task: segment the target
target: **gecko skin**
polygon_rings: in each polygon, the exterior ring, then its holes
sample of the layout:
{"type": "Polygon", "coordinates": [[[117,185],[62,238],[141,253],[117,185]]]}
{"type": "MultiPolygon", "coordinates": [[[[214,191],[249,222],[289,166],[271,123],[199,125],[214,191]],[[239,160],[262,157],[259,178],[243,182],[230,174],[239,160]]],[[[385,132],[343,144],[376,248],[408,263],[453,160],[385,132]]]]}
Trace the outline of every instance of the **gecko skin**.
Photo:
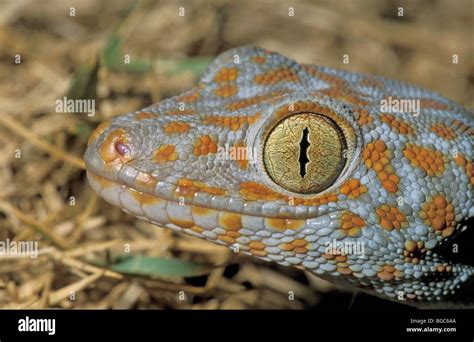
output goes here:
{"type": "Polygon", "coordinates": [[[93,189],[108,202],[141,219],[218,243],[265,260],[309,270],[318,276],[335,283],[358,288],[381,297],[415,305],[426,303],[444,303],[473,279],[474,268],[442,257],[437,248],[448,243],[462,228],[468,218],[474,216],[473,197],[474,171],[473,163],[474,121],[472,114],[462,106],[428,90],[385,78],[341,71],[325,67],[300,64],[277,53],[254,47],[241,47],[223,53],[211,63],[196,88],[138,111],[114,118],[100,125],[90,137],[85,155],[88,179],[93,189]],[[419,100],[419,115],[403,111],[382,111],[382,105],[389,97],[393,100],[419,100]],[[303,148],[306,161],[298,159],[303,148]],[[306,148],[299,143],[307,138],[306,148]],[[304,139],[301,126],[307,130],[304,139]]]}

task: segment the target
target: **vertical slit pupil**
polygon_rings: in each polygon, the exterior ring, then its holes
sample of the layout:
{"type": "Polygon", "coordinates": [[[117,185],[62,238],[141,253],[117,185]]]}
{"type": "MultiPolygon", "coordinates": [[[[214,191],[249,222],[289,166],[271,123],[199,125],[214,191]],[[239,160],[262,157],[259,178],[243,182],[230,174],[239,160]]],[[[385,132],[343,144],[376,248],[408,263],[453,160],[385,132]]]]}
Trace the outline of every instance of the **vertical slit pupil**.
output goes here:
{"type": "Polygon", "coordinates": [[[303,134],[302,138],[300,142],[300,154],[299,158],[300,170],[300,174],[302,178],[304,178],[306,174],[306,166],[309,161],[307,154],[307,151],[310,145],[308,138],[309,131],[307,127],[306,126],[303,130],[303,134]]]}

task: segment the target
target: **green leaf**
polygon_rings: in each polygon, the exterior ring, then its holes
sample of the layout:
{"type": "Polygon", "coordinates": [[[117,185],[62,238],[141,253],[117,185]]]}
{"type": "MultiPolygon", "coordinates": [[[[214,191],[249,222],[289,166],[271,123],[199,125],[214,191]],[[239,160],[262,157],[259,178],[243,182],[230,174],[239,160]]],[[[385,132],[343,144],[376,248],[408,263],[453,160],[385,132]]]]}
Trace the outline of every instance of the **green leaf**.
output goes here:
{"type": "Polygon", "coordinates": [[[206,69],[209,64],[210,64],[211,60],[210,58],[202,57],[192,57],[188,58],[183,59],[170,61],[170,60],[164,62],[169,63],[169,73],[173,75],[179,74],[185,72],[192,72],[194,76],[200,76],[206,69]]]}
{"type": "Polygon", "coordinates": [[[119,256],[116,262],[110,268],[115,271],[120,273],[127,274],[151,276],[173,276],[190,277],[200,275],[205,272],[205,268],[203,265],[192,262],[175,259],[137,255],[133,256],[119,256]]]}
{"type": "Polygon", "coordinates": [[[80,122],[79,122],[75,124],[74,129],[74,133],[82,138],[86,140],[92,133],[94,129],[88,124],[80,122]]]}
{"type": "Polygon", "coordinates": [[[98,59],[94,58],[93,62],[89,63],[82,64],[73,76],[70,86],[66,95],[70,99],[96,99],[96,92],[98,77],[98,72],[99,66],[98,59]]]}
{"type": "Polygon", "coordinates": [[[103,51],[102,56],[102,61],[105,67],[110,70],[115,71],[122,71],[136,73],[143,73],[149,71],[151,68],[151,62],[147,60],[135,57],[130,57],[130,63],[125,63],[125,55],[122,51],[122,43],[121,39],[117,34],[113,34],[108,41],[103,51]]]}

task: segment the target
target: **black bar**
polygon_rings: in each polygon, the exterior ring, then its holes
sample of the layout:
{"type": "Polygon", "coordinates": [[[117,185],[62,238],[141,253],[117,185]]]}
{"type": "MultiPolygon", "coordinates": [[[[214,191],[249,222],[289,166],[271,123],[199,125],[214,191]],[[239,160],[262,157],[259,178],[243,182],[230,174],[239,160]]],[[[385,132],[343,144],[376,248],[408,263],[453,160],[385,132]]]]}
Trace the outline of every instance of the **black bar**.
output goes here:
{"type": "MultiPolygon", "coordinates": [[[[318,341],[323,340],[339,341],[345,338],[352,340],[391,340],[395,337],[403,341],[416,341],[425,340],[434,341],[443,340],[456,341],[460,340],[473,341],[474,335],[474,316],[472,310],[387,312],[327,312],[307,310],[303,311],[164,311],[145,310],[141,311],[97,310],[38,310],[34,311],[12,310],[0,310],[0,342],[43,340],[49,341],[88,340],[104,339],[108,341],[115,337],[119,342],[128,338],[134,340],[167,341],[180,341],[186,338],[190,341],[199,341],[211,338],[227,339],[233,337],[243,342],[261,339],[268,341],[274,336],[280,340],[284,335],[296,340],[318,341]],[[32,324],[32,319],[55,319],[54,334],[46,332],[18,331],[20,322],[26,327],[25,322],[32,324]],[[433,328],[456,328],[455,332],[434,332],[433,328]],[[431,329],[431,331],[407,331],[407,328],[431,329]]],[[[47,325],[42,326],[47,330],[47,325]]]]}

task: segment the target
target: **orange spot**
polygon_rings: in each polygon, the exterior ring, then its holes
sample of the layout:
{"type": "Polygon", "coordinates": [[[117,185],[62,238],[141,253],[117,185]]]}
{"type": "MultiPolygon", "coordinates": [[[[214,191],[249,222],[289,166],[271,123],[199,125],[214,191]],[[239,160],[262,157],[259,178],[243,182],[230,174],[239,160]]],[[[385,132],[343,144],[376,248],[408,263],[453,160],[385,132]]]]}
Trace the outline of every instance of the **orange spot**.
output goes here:
{"type": "Polygon", "coordinates": [[[450,126],[457,131],[462,134],[468,136],[474,136],[474,128],[467,125],[456,119],[451,122],[450,126]]]}
{"type": "Polygon", "coordinates": [[[226,230],[233,231],[237,231],[241,229],[242,228],[241,221],[241,215],[235,213],[225,212],[220,212],[218,218],[219,226],[225,229],[226,230]]]}
{"type": "Polygon", "coordinates": [[[337,202],[338,200],[337,195],[332,193],[329,193],[322,196],[317,197],[313,198],[301,198],[297,197],[293,199],[294,204],[297,205],[310,205],[314,206],[326,204],[332,202],[337,202]]]}
{"type": "Polygon", "coordinates": [[[233,85],[224,85],[220,87],[216,89],[215,89],[214,93],[218,96],[223,97],[230,97],[235,95],[238,91],[238,90],[237,86],[233,85]]]}
{"type": "Polygon", "coordinates": [[[190,125],[184,122],[178,121],[171,121],[173,122],[169,122],[164,126],[164,130],[166,134],[181,133],[187,132],[190,128],[190,125]]]}
{"type": "Polygon", "coordinates": [[[359,109],[355,111],[359,116],[358,117],[358,124],[361,125],[366,125],[373,122],[373,117],[369,114],[368,110],[363,110],[359,109]]]}
{"type": "Polygon", "coordinates": [[[180,218],[171,217],[171,215],[169,218],[171,223],[172,223],[182,228],[190,228],[194,226],[194,222],[191,220],[184,220],[180,218]]]}
{"type": "Polygon", "coordinates": [[[228,235],[218,235],[218,239],[230,245],[231,245],[237,242],[235,238],[228,235]]]}
{"type": "Polygon", "coordinates": [[[284,251],[289,251],[293,250],[294,246],[290,243],[283,243],[281,244],[280,245],[280,249],[282,249],[284,251]]]}
{"type": "Polygon", "coordinates": [[[293,245],[296,247],[303,247],[307,245],[307,241],[303,239],[297,239],[293,241],[293,245]]]}
{"type": "Polygon", "coordinates": [[[146,119],[158,117],[156,116],[159,116],[153,113],[147,112],[141,112],[137,114],[134,117],[135,120],[142,120],[146,119]]]}
{"type": "Polygon", "coordinates": [[[201,233],[205,230],[201,227],[197,226],[192,226],[190,229],[195,232],[197,233],[201,233]]]}
{"type": "Polygon", "coordinates": [[[94,131],[92,133],[89,138],[87,142],[87,145],[90,145],[90,143],[98,138],[110,125],[110,121],[105,121],[98,125],[94,131]]]}
{"type": "Polygon", "coordinates": [[[277,193],[270,189],[258,183],[254,182],[241,182],[240,187],[240,193],[244,199],[249,200],[288,200],[288,197],[277,193]]]}
{"type": "Polygon", "coordinates": [[[174,161],[178,159],[178,154],[175,150],[175,145],[166,144],[161,146],[154,152],[153,156],[153,160],[157,163],[162,163],[170,161],[174,161]]]}
{"type": "Polygon", "coordinates": [[[451,235],[454,231],[456,226],[454,208],[452,204],[447,201],[445,197],[438,195],[431,199],[431,201],[427,201],[422,207],[420,213],[420,217],[424,220],[425,224],[433,228],[437,234],[441,234],[443,237],[447,237],[451,235]]]}
{"type": "Polygon", "coordinates": [[[347,255],[336,255],[335,258],[335,260],[339,262],[340,263],[345,263],[347,260],[347,255]]]}
{"type": "Polygon", "coordinates": [[[288,243],[283,243],[278,246],[284,251],[293,251],[298,254],[303,254],[307,253],[308,242],[304,239],[296,239],[288,243]]]}
{"type": "Polygon", "coordinates": [[[417,242],[413,240],[409,240],[405,242],[405,250],[406,250],[411,253],[415,252],[418,248],[417,242]]]}
{"type": "Polygon", "coordinates": [[[384,152],[387,148],[385,142],[382,140],[376,140],[374,143],[375,150],[380,153],[384,152]]]}
{"type": "Polygon", "coordinates": [[[434,149],[430,148],[424,148],[420,146],[408,143],[407,143],[403,151],[404,156],[410,161],[412,166],[417,167],[422,169],[430,176],[437,176],[441,175],[444,171],[445,158],[442,153],[434,149]]]}
{"type": "Polygon", "coordinates": [[[351,237],[360,235],[359,234],[361,229],[366,225],[364,220],[357,215],[351,212],[343,212],[340,219],[341,223],[341,229],[344,234],[351,237]]]}
{"type": "Polygon", "coordinates": [[[338,272],[342,274],[347,275],[352,274],[352,270],[347,267],[339,267],[335,270],[338,272]]]}
{"type": "Polygon", "coordinates": [[[393,279],[395,277],[392,273],[384,271],[377,273],[377,276],[381,279],[385,281],[389,281],[393,279]]]}
{"type": "Polygon", "coordinates": [[[261,74],[255,76],[255,82],[260,85],[275,84],[283,81],[286,82],[295,82],[299,80],[297,74],[290,68],[286,68],[282,67],[284,68],[273,69],[261,74]]]}
{"type": "Polygon", "coordinates": [[[357,179],[351,179],[347,181],[341,186],[339,193],[346,195],[351,199],[357,198],[362,194],[367,192],[367,187],[363,185],[361,185],[360,181],[357,179]]]}
{"type": "Polygon", "coordinates": [[[420,107],[423,108],[430,108],[443,110],[444,109],[449,109],[449,107],[447,104],[434,100],[430,98],[424,98],[420,99],[420,107]]]}
{"type": "Polygon", "coordinates": [[[285,219],[286,221],[286,225],[288,229],[290,229],[294,230],[302,228],[304,226],[305,222],[304,220],[292,219],[285,219]]]}
{"type": "Polygon", "coordinates": [[[386,180],[382,182],[383,187],[388,191],[392,193],[395,193],[398,189],[398,188],[397,184],[390,180],[386,180]]]}
{"type": "Polygon", "coordinates": [[[267,254],[267,252],[263,250],[251,249],[250,251],[252,254],[253,255],[257,257],[265,257],[267,254]]]}
{"type": "Polygon", "coordinates": [[[226,234],[231,237],[236,238],[240,237],[241,233],[240,235],[240,232],[232,230],[228,230],[226,234]]]}
{"type": "Polygon", "coordinates": [[[383,122],[386,123],[393,129],[398,133],[403,134],[412,134],[414,131],[412,127],[409,124],[402,120],[396,118],[394,115],[390,114],[382,114],[380,117],[383,122]]]}
{"type": "Polygon", "coordinates": [[[455,132],[451,128],[440,123],[439,123],[432,125],[431,130],[436,134],[442,138],[446,140],[452,140],[456,138],[457,137],[455,132]]]}
{"type": "Polygon", "coordinates": [[[286,223],[285,219],[267,218],[265,219],[268,225],[277,230],[282,231],[286,230],[286,223]]]}
{"type": "Polygon", "coordinates": [[[210,214],[212,210],[204,207],[196,206],[192,206],[192,214],[198,216],[206,216],[210,214]]]}
{"type": "Polygon", "coordinates": [[[266,248],[265,244],[259,241],[251,241],[249,244],[249,246],[251,249],[262,250],[266,248]]]}
{"type": "Polygon", "coordinates": [[[261,115],[260,113],[257,113],[253,116],[206,116],[202,118],[203,123],[210,124],[227,127],[233,131],[236,131],[242,127],[242,125],[246,124],[250,125],[254,123],[258,119],[259,119],[261,115]]]}
{"type": "Polygon", "coordinates": [[[387,147],[384,141],[380,140],[376,141],[368,144],[363,151],[363,156],[366,167],[374,169],[382,185],[388,192],[393,193],[398,191],[399,178],[396,174],[394,169],[392,165],[391,166],[392,153],[387,147]]]}
{"type": "Polygon", "coordinates": [[[335,256],[337,255],[333,254],[322,254],[323,257],[327,260],[331,260],[335,259],[335,256]]]}
{"type": "Polygon", "coordinates": [[[217,151],[217,145],[215,140],[208,135],[203,135],[205,136],[198,137],[194,145],[194,149],[193,151],[195,156],[206,155],[210,153],[216,153],[217,151]]]}
{"type": "Polygon", "coordinates": [[[404,249],[403,253],[404,261],[408,263],[418,264],[421,258],[422,259],[426,253],[426,248],[424,248],[424,242],[422,241],[407,240],[404,245],[404,249]]]}
{"type": "Polygon", "coordinates": [[[129,193],[136,201],[142,205],[153,205],[161,201],[162,200],[156,197],[139,191],[130,188],[128,189],[127,189],[129,193]]]}
{"type": "Polygon", "coordinates": [[[470,180],[470,183],[474,185],[474,163],[473,163],[465,158],[465,156],[458,154],[459,155],[455,158],[456,164],[464,168],[467,175],[470,180]]]}
{"type": "Polygon", "coordinates": [[[205,183],[200,181],[183,178],[178,180],[177,184],[176,193],[177,195],[189,198],[194,196],[198,192],[204,192],[213,195],[224,195],[225,191],[219,188],[214,187],[210,187],[205,183]]]}
{"type": "Polygon", "coordinates": [[[394,229],[399,230],[406,227],[407,221],[405,215],[396,207],[391,206],[384,204],[375,210],[379,218],[379,221],[382,227],[387,230],[390,231],[394,229]]]}
{"type": "Polygon", "coordinates": [[[399,271],[398,271],[391,265],[385,265],[379,273],[377,273],[377,276],[381,279],[385,281],[390,281],[395,278],[400,278],[403,276],[403,272],[399,271]]]}
{"type": "Polygon", "coordinates": [[[231,68],[223,67],[216,75],[213,80],[217,83],[223,83],[235,81],[237,77],[238,73],[238,69],[236,68],[231,68]]]}
{"type": "Polygon", "coordinates": [[[178,109],[173,109],[166,112],[166,115],[192,115],[196,113],[192,110],[188,109],[182,109],[184,110],[178,109]]]}
{"type": "Polygon", "coordinates": [[[266,224],[271,227],[279,231],[283,231],[287,229],[294,230],[299,229],[303,227],[305,222],[304,220],[289,219],[269,218],[265,218],[266,224]]]}
{"type": "Polygon", "coordinates": [[[254,63],[261,64],[265,63],[266,59],[266,57],[262,56],[254,56],[253,59],[252,59],[254,63]]]}
{"type": "Polygon", "coordinates": [[[177,99],[178,102],[188,103],[192,103],[197,101],[200,97],[200,95],[199,91],[192,91],[192,92],[179,96],[177,99]]]}

